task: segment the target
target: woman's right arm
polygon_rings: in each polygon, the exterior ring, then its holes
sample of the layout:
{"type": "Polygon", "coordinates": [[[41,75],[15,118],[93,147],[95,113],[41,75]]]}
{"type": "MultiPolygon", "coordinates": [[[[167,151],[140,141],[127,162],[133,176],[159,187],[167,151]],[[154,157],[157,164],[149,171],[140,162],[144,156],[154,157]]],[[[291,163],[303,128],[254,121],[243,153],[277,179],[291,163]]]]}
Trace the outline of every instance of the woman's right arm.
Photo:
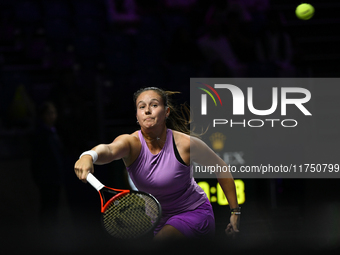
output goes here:
{"type": "MultiPolygon", "coordinates": [[[[131,145],[133,136],[129,135],[121,135],[115,139],[112,143],[108,144],[101,144],[90,149],[98,154],[98,158],[94,164],[101,165],[106,164],[116,160],[124,158],[128,158],[131,153],[131,145]]],[[[75,173],[81,181],[86,182],[86,178],[89,172],[94,173],[93,160],[91,155],[83,155],[80,159],[76,161],[74,168],[75,173]]]]}

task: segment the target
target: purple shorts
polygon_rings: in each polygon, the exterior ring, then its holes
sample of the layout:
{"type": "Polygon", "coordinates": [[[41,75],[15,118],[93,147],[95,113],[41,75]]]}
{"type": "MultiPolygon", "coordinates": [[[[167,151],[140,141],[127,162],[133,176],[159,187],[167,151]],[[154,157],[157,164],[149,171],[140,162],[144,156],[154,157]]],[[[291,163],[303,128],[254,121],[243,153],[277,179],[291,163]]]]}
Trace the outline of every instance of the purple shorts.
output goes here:
{"type": "Polygon", "coordinates": [[[174,227],[187,237],[190,238],[200,238],[213,237],[215,233],[215,220],[213,210],[211,204],[207,198],[207,201],[198,207],[194,210],[193,210],[170,216],[165,216],[161,219],[159,224],[154,231],[155,235],[162,229],[164,225],[170,225],[174,227]]]}

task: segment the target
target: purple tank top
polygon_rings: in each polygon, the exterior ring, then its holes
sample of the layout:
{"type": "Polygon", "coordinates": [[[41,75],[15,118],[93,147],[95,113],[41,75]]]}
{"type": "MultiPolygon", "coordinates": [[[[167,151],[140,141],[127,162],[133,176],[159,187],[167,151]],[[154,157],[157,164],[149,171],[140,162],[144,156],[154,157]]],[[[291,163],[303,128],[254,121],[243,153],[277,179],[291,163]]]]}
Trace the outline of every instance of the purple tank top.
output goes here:
{"type": "Polygon", "coordinates": [[[163,213],[164,215],[171,214],[175,214],[194,209],[205,202],[207,198],[206,194],[196,182],[192,175],[192,168],[181,163],[176,158],[173,145],[173,137],[172,130],[167,129],[167,133],[165,145],[158,154],[152,154],[149,149],[140,130],[139,131],[139,138],[141,142],[141,150],[138,157],[127,169],[132,181],[133,181],[138,190],[149,193],[156,197],[161,204],[163,213]]]}

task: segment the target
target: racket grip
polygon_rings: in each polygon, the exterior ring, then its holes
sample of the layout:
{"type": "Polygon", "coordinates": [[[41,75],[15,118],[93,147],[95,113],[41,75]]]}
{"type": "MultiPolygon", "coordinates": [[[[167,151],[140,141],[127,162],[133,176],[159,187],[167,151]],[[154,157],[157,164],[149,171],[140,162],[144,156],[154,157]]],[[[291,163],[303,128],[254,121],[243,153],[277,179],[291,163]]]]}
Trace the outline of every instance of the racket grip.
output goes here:
{"type": "Polygon", "coordinates": [[[92,173],[88,173],[87,178],[87,180],[97,191],[101,190],[104,186],[92,173]]]}

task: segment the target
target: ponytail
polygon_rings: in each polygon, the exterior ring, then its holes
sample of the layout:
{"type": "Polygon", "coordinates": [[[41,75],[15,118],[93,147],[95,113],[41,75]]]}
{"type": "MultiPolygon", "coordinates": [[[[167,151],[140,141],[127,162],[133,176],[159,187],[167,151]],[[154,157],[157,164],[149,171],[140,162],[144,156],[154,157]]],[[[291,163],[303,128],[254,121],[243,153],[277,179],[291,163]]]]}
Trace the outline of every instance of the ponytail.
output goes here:
{"type": "Polygon", "coordinates": [[[167,106],[168,106],[170,110],[170,114],[166,122],[167,127],[173,130],[177,131],[190,135],[190,125],[191,121],[190,116],[190,110],[187,104],[185,103],[180,105],[179,107],[172,103],[171,96],[181,92],[165,91],[168,97],[168,101],[167,106]]]}

